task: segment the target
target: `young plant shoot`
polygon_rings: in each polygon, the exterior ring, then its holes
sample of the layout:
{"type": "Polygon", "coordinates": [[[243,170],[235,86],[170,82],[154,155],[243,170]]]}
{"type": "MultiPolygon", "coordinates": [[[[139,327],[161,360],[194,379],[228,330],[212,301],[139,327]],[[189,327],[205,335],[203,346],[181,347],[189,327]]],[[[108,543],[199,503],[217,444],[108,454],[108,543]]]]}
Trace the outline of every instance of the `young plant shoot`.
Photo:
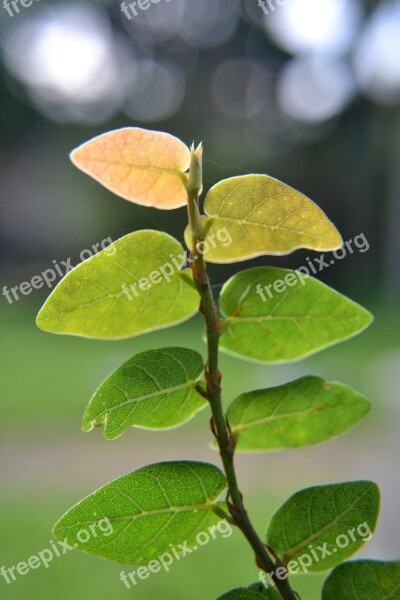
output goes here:
{"type": "Polygon", "coordinates": [[[265,266],[239,271],[225,283],[217,302],[213,296],[206,263],[237,263],[262,255],[285,255],[302,248],[328,253],[342,247],[342,236],[320,208],[306,196],[270,176],[254,174],[226,179],[211,188],[202,204],[202,145],[189,147],[170,134],[127,127],[95,137],[72,152],[71,159],[76,166],[122,198],[142,206],[168,210],[188,207],[188,227],[182,234],[188,249],[167,233],[149,230],[133,232],[114,242],[112,253],[108,247],[71,270],[52,292],[38,315],[37,325],[45,331],[101,339],[122,339],[173,326],[189,319],[200,311],[205,323],[207,348],[204,357],[192,349],[172,346],[135,354],[106,378],[91,398],[83,418],[83,431],[103,426],[106,439],[115,439],[132,427],[158,430],[181,426],[199,411],[208,408],[213,445],[219,451],[222,467],[185,460],[151,464],[105,485],[68,510],[55,525],[54,535],[73,547],[110,560],[145,567],[169,551],[192,546],[200,532],[209,531],[223,520],[242,533],[250,547],[249,560],[255,559],[255,584],[227,591],[220,599],[271,599],[298,600],[295,573],[331,571],[322,591],[323,600],[375,600],[399,597],[400,562],[347,561],[373,534],[379,514],[379,489],[370,481],[355,481],[311,487],[295,493],[271,516],[266,532],[257,532],[247,511],[246,500],[240,490],[235,462],[237,452],[260,452],[318,444],[342,434],[360,421],[371,409],[367,399],[346,385],[310,375],[277,387],[247,391],[232,401],[225,414],[222,403],[223,377],[219,367],[220,351],[232,354],[241,359],[269,363],[296,361],[361,333],[373,321],[370,312],[311,276],[295,271],[265,266]],[[82,522],[88,525],[107,518],[114,528],[107,540],[93,537],[83,544],[78,537],[82,522]]]}

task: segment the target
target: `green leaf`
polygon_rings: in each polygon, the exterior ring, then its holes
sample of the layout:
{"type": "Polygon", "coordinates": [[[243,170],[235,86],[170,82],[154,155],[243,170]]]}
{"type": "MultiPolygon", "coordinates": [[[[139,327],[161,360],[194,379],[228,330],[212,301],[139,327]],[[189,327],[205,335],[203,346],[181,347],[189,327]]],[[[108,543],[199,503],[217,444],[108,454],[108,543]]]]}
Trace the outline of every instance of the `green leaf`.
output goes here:
{"type": "Polygon", "coordinates": [[[267,589],[261,583],[257,583],[252,585],[248,588],[239,588],[229,591],[221,596],[216,600],[281,600],[281,596],[275,588],[271,587],[267,589]]]}
{"type": "Polygon", "coordinates": [[[367,327],[372,322],[372,315],[362,307],[317,280],[294,271],[269,267],[260,267],[243,271],[233,276],[224,286],[221,293],[220,307],[227,320],[223,323],[223,334],[221,340],[221,348],[229,353],[264,362],[287,362],[305,357],[355,335],[367,327]],[[269,299],[265,285],[273,297],[269,299]],[[260,290],[264,294],[265,302],[259,294],[260,290]],[[274,284],[281,292],[275,291],[274,284]]]}
{"type": "Polygon", "coordinates": [[[196,390],[196,382],[204,370],[202,357],[196,352],[188,349],[171,347],[157,350],[151,350],[138,354],[126,362],[104,381],[92,398],[83,419],[83,431],[90,431],[96,426],[104,425],[104,436],[108,439],[115,439],[132,426],[150,429],[162,429],[174,427],[185,422],[208,403],[196,390]]]}
{"type": "Polygon", "coordinates": [[[189,545],[193,543],[196,534],[219,522],[221,517],[216,515],[217,506],[215,502],[226,487],[225,478],[221,471],[211,464],[183,461],[153,464],[109,483],[81,501],[67,512],[57,523],[54,528],[54,535],[74,547],[94,555],[125,563],[145,565],[165,552],[172,552],[172,546],[180,553],[179,545],[187,541],[189,545]],[[111,525],[113,531],[108,530],[109,535],[101,535],[100,523],[105,521],[111,525]],[[97,535],[92,534],[86,542],[82,542],[82,530],[90,532],[95,531],[97,535]]]}
{"type": "Polygon", "coordinates": [[[235,399],[228,409],[227,415],[230,426],[237,440],[236,450],[241,451],[257,451],[297,447],[320,443],[344,432],[361,420],[370,411],[370,403],[364,397],[345,385],[338,383],[330,383],[319,377],[308,376],[278,387],[246,393],[235,399]]]}
{"type": "Polygon", "coordinates": [[[328,570],[355,553],[372,535],[378,519],[380,496],[376,483],[365,481],[352,482],[314,487],[297,492],[273,515],[268,530],[268,543],[288,567],[289,571],[296,572],[298,568],[315,572],[328,570]],[[293,562],[297,562],[297,568],[293,562]]]}
{"type": "MultiPolygon", "coordinates": [[[[210,247],[206,255],[208,262],[229,263],[247,259],[265,254],[274,255],[284,255],[300,248],[328,251],[342,247],[342,237],[320,208],[304,195],[279,181],[266,175],[247,175],[224,180],[212,187],[206,198],[204,209],[208,216],[204,218],[206,240],[210,247]],[[226,228],[234,242],[229,245],[222,245],[217,243],[219,231],[226,228]]],[[[186,230],[186,241],[190,246],[190,231],[186,230]]]]}
{"type": "Polygon", "coordinates": [[[66,275],[49,297],[38,315],[37,323],[40,328],[53,333],[78,335],[91,338],[110,339],[124,338],[167,327],[189,319],[198,310],[198,295],[192,283],[189,269],[182,271],[178,267],[186,261],[182,245],[169,235],[157,231],[145,230],[126,235],[111,246],[79,265],[66,275]]]}
{"type": "Polygon", "coordinates": [[[387,562],[368,560],[362,560],[343,564],[337,567],[328,578],[324,585],[322,596],[322,600],[400,600],[400,561],[387,562]]]}

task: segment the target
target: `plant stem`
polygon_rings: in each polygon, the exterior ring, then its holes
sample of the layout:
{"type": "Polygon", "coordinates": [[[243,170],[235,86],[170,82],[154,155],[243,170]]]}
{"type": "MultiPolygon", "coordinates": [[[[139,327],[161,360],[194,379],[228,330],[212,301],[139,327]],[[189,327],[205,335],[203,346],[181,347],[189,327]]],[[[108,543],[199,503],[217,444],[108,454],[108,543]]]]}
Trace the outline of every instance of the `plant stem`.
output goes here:
{"type": "Polygon", "coordinates": [[[198,243],[204,241],[204,232],[198,206],[199,198],[198,189],[194,189],[188,186],[188,204],[189,222],[192,234],[192,268],[194,280],[201,299],[201,311],[205,318],[207,330],[208,360],[206,368],[207,394],[212,413],[212,429],[218,443],[220,454],[226,475],[229,493],[229,500],[228,504],[232,519],[247,539],[255,554],[258,566],[270,575],[284,600],[298,600],[297,596],[291,589],[287,579],[281,580],[276,575],[276,570],[283,565],[274,563],[267,551],[266,547],[258,535],[249,518],[243,502],[243,498],[239,489],[234,462],[235,440],[230,431],[223,409],[221,397],[221,375],[219,369],[219,341],[221,334],[220,316],[214,301],[208,276],[206,264],[202,254],[198,250],[198,243]]]}

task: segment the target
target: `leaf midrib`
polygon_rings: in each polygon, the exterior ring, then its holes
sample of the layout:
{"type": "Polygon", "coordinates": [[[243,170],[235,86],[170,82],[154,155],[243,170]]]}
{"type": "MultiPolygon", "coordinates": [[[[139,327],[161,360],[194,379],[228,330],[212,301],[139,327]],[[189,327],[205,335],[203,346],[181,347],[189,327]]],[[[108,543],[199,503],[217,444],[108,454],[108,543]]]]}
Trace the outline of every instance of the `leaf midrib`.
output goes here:
{"type": "Polygon", "coordinates": [[[185,174],[186,170],[175,169],[163,167],[159,167],[139,165],[131,164],[124,161],[114,161],[106,159],[96,158],[89,158],[88,161],[93,162],[105,163],[108,165],[112,165],[123,166],[127,167],[131,169],[141,170],[141,171],[145,170],[157,173],[162,174],[174,175],[182,179],[185,174]]]}
{"type": "Polygon", "coordinates": [[[358,503],[366,496],[370,493],[370,490],[366,490],[355,500],[353,504],[349,506],[346,510],[337,515],[333,520],[328,522],[325,526],[313,533],[307,538],[295,546],[287,550],[283,558],[283,561],[286,565],[294,555],[295,556],[298,551],[301,550],[311,542],[315,541],[319,536],[329,529],[339,521],[342,517],[346,515],[353,510],[358,503]]]}
{"type": "Polygon", "coordinates": [[[252,322],[259,323],[263,321],[288,321],[311,320],[333,320],[338,321],[340,320],[353,321],[361,319],[362,315],[352,317],[348,317],[344,316],[342,317],[328,316],[330,315],[324,316],[317,315],[315,316],[311,315],[289,316],[281,316],[265,315],[267,316],[255,317],[227,316],[225,323],[234,322],[252,322]]]}
{"type": "MultiPolygon", "coordinates": [[[[111,521],[122,521],[131,520],[133,521],[143,517],[172,513],[191,512],[198,510],[205,510],[213,512],[213,507],[218,504],[214,502],[207,502],[207,503],[178,506],[172,506],[161,509],[156,509],[148,511],[143,511],[135,514],[123,516],[112,516],[106,515],[106,511],[103,511],[107,518],[111,521]]],[[[83,521],[78,521],[70,525],[64,525],[63,527],[70,529],[79,525],[85,525],[93,522],[93,519],[83,521]]]]}
{"type": "Polygon", "coordinates": [[[293,234],[300,235],[314,239],[324,242],[329,241],[330,237],[323,237],[293,229],[288,228],[277,225],[275,226],[265,224],[244,219],[237,219],[233,217],[225,216],[217,214],[213,215],[209,215],[210,218],[215,219],[220,219],[233,222],[235,224],[241,227],[248,225],[265,229],[275,232],[276,231],[282,231],[287,232],[293,234]]]}
{"type": "MultiPolygon", "coordinates": [[[[112,406],[106,409],[102,412],[97,414],[95,418],[97,419],[103,417],[101,416],[106,415],[113,411],[121,408],[132,403],[136,403],[139,402],[167,394],[174,393],[174,392],[190,388],[195,388],[196,381],[193,380],[180,385],[169,388],[165,388],[149,394],[135,398],[129,399],[117,405],[112,406]]],[[[118,387],[114,384],[108,384],[116,387],[118,387]]]]}
{"type": "MultiPolygon", "coordinates": [[[[76,306],[66,309],[59,311],[56,316],[57,317],[63,316],[77,311],[100,303],[105,301],[114,300],[118,300],[122,297],[124,297],[124,292],[117,292],[113,293],[107,291],[107,294],[102,297],[96,299],[92,301],[84,303],[80,303],[76,306]]],[[[184,274],[189,270],[183,270],[181,271],[176,271],[170,275],[171,281],[176,277],[180,278],[182,274],[184,274]]],[[[41,316],[41,319],[43,322],[48,321],[54,321],[54,315],[50,315],[46,317],[41,316]]],[[[84,277],[91,283],[97,285],[97,281],[93,279],[88,278],[84,277]]]]}
{"type": "MultiPolygon", "coordinates": [[[[321,406],[311,407],[308,409],[300,411],[284,413],[277,415],[270,415],[266,417],[243,424],[240,424],[236,426],[232,426],[232,431],[244,431],[251,428],[268,422],[286,418],[306,415],[313,412],[319,412],[326,411],[335,410],[342,407],[342,405],[338,404],[334,406],[319,407],[321,406]]],[[[359,407],[363,406],[363,402],[358,402],[351,404],[351,407],[359,407]]],[[[345,407],[348,408],[349,404],[345,407]]]]}

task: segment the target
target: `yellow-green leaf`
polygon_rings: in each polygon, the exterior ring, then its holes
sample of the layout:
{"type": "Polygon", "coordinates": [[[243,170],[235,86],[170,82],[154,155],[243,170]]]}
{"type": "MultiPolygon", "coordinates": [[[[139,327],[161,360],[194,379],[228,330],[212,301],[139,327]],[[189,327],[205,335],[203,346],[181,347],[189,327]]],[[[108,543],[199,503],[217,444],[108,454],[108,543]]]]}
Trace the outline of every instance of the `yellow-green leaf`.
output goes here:
{"type": "Polygon", "coordinates": [[[185,262],[185,255],[181,244],[171,236],[157,231],[146,230],[129,234],[117,241],[111,246],[79,265],[65,276],[49,297],[38,315],[37,323],[40,328],[53,333],[78,335],[91,338],[114,339],[129,337],[166,327],[187,320],[197,312],[199,300],[188,269],[182,271],[177,268],[185,262]]]}
{"type": "Polygon", "coordinates": [[[233,276],[222,289],[220,303],[221,312],[227,318],[223,323],[223,334],[221,340],[221,349],[246,358],[266,362],[287,362],[308,356],[322,349],[354,336],[368,326],[372,321],[372,315],[362,307],[317,280],[294,271],[269,267],[260,267],[243,271],[233,276]]]}
{"type": "MultiPolygon", "coordinates": [[[[284,255],[300,248],[325,251],[334,250],[342,246],[342,239],[336,228],[317,205],[301,193],[274,178],[264,175],[247,175],[224,180],[212,187],[206,198],[204,209],[207,216],[204,220],[206,235],[206,241],[210,241],[210,249],[206,254],[206,258],[209,262],[220,263],[230,263],[266,254],[271,255],[284,255]],[[228,246],[216,245],[211,242],[222,228],[227,228],[234,242],[228,246]]],[[[191,244],[190,232],[186,230],[186,243],[191,244]]]]}
{"type": "Polygon", "coordinates": [[[114,193],[127,200],[137,204],[163,209],[173,209],[186,205],[187,197],[184,181],[187,176],[183,174],[190,166],[190,149],[181,141],[168,133],[128,127],[106,133],[92,139],[80,146],[71,153],[71,161],[81,170],[92,177],[114,193]]]}

